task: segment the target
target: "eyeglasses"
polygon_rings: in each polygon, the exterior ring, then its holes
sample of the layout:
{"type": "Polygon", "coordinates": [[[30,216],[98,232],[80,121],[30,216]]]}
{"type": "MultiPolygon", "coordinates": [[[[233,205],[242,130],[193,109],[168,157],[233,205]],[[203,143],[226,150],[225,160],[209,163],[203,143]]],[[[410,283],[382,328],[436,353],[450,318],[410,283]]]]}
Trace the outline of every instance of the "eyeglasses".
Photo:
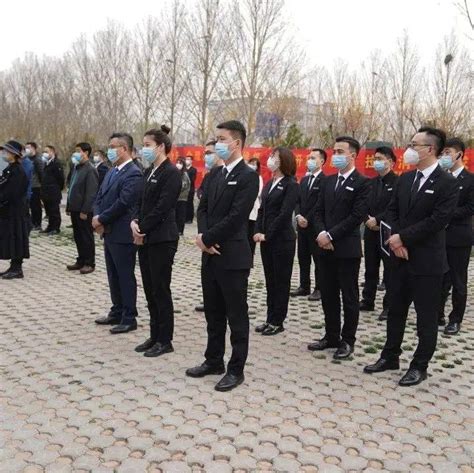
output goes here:
{"type": "Polygon", "coordinates": [[[418,147],[433,146],[430,144],[422,144],[410,143],[406,145],[406,148],[413,148],[418,147]]]}

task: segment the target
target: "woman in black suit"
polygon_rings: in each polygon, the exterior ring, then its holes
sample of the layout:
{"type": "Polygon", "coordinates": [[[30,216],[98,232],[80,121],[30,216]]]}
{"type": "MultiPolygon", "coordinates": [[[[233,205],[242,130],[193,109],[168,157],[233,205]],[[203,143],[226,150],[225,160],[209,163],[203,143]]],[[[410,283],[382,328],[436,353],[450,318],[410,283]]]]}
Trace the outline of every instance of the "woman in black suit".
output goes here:
{"type": "Polygon", "coordinates": [[[168,135],[170,129],[163,125],[160,130],[154,129],[146,132],[143,141],[142,157],[151,164],[145,171],[143,193],[138,203],[134,219],[131,223],[135,244],[139,245],[139,260],[144,290],[150,315],[150,337],[134,349],[138,352],[143,352],[146,357],[155,357],[174,351],[172,344],[174,325],[174,310],[172,296],[170,287],[174,257],[177,250],[179,237],[175,211],[182,184],[181,172],[171,162],[167,156],[171,150],[171,141],[168,135]]]}
{"type": "Polygon", "coordinates": [[[8,164],[0,176],[0,260],[10,260],[10,266],[7,270],[0,273],[1,279],[16,279],[23,278],[22,264],[24,258],[29,258],[29,233],[27,193],[28,187],[28,180],[21,163],[22,151],[22,145],[15,141],[9,141],[0,148],[0,158],[8,164]]]}
{"type": "Polygon", "coordinates": [[[297,202],[299,188],[295,178],[296,170],[296,161],[294,155],[288,148],[278,147],[272,153],[267,162],[267,166],[272,172],[272,179],[265,186],[262,192],[262,199],[257,218],[254,241],[261,243],[261,253],[265,276],[267,292],[267,321],[256,328],[256,332],[266,335],[275,335],[285,330],[283,324],[287,314],[290,286],[296,243],[296,235],[293,223],[293,213],[297,202]]]}

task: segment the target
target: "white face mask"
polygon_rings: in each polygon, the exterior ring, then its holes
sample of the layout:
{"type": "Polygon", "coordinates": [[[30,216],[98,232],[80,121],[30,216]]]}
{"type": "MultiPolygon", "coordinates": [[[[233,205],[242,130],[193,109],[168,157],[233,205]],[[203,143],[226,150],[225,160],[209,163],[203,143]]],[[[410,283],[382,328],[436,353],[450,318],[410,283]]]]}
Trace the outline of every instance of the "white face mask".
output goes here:
{"type": "Polygon", "coordinates": [[[176,166],[178,170],[182,170],[183,169],[183,165],[181,163],[177,163],[176,166]]]}
{"type": "Polygon", "coordinates": [[[279,159],[278,157],[272,156],[268,159],[267,163],[267,167],[268,167],[270,171],[274,172],[279,169],[279,163],[280,165],[279,159]]]}
{"type": "Polygon", "coordinates": [[[408,165],[416,165],[419,163],[420,159],[419,154],[416,150],[412,148],[409,148],[404,152],[403,157],[404,163],[408,165]]]}
{"type": "Polygon", "coordinates": [[[101,158],[97,155],[94,155],[93,158],[93,160],[95,164],[99,164],[101,162],[101,158]]]}
{"type": "Polygon", "coordinates": [[[248,164],[249,167],[255,171],[257,171],[257,165],[255,164],[248,164]]]}
{"type": "Polygon", "coordinates": [[[186,160],[185,162],[187,167],[190,167],[192,165],[192,161],[190,160],[186,160]]]}

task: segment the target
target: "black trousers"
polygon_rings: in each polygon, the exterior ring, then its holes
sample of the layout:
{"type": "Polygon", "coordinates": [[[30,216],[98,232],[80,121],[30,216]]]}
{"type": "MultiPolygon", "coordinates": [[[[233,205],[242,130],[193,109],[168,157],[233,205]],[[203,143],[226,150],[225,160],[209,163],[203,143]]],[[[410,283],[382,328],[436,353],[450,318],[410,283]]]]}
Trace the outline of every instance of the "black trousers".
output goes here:
{"type": "Polygon", "coordinates": [[[172,268],[176,251],[178,247],[178,241],[171,241],[145,245],[139,247],[139,261],[145,295],[150,316],[150,337],[153,341],[168,344],[173,340],[174,322],[174,309],[171,288],[172,268]]]}
{"type": "Polygon", "coordinates": [[[92,213],[87,214],[87,220],[80,219],[80,212],[71,212],[71,220],[73,228],[73,235],[76,245],[78,254],[77,263],[83,266],[95,266],[95,244],[92,226],[92,213]]]}
{"type": "Polygon", "coordinates": [[[42,220],[42,216],[41,193],[41,187],[36,187],[32,189],[32,194],[30,199],[31,221],[33,226],[36,227],[41,226],[42,220]]]}
{"type": "Polygon", "coordinates": [[[178,201],[176,207],[176,221],[179,233],[182,234],[184,233],[185,223],[186,222],[187,206],[188,205],[187,201],[178,201]]]}
{"type": "Polygon", "coordinates": [[[256,243],[253,239],[253,237],[255,233],[255,229],[256,221],[248,219],[248,237],[251,250],[252,253],[252,257],[254,257],[256,248],[256,243]]]}
{"type": "Polygon", "coordinates": [[[186,215],[186,222],[192,222],[194,218],[195,213],[194,210],[194,199],[195,191],[193,188],[189,193],[187,202],[186,215]]]}
{"type": "Polygon", "coordinates": [[[267,296],[267,323],[278,326],[283,324],[287,315],[293,265],[296,244],[295,240],[279,240],[272,242],[262,242],[260,248],[266,284],[267,296]]]}
{"type": "Polygon", "coordinates": [[[106,235],[104,243],[105,260],[112,304],[111,310],[109,315],[120,321],[123,324],[132,324],[137,316],[136,302],[137,296],[137,287],[135,275],[135,269],[137,248],[134,244],[109,243],[106,235]]]}
{"type": "Polygon", "coordinates": [[[384,270],[383,279],[386,289],[383,300],[383,308],[388,309],[390,285],[390,276],[391,266],[390,257],[383,253],[380,247],[380,233],[377,231],[373,231],[366,228],[364,232],[364,248],[365,270],[365,281],[361,299],[369,305],[374,305],[377,291],[377,286],[379,282],[379,275],[380,263],[383,262],[384,270]]]}
{"type": "Polygon", "coordinates": [[[315,240],[315,236],[313,232],[298,229],[298,247],[297,251],[300,270],[300,287],[309,290],[311,289],[311,279],[310,275],[311,267],[311,260],[313,260],[314,266],[315,290],[320,288],[318,269],[318,265],[317,246],[315,240]]]}
{"type": "Polygon", "coordinates": [[[48,217],[48,223],[47,230],[52,231],[59,231],[61,226],[60,200],[55,200],[43,199],[43,202],[46,214],[48,217]]]}
{"type": "Polygon", "coordinates": [[[205,313],[207,324],[208,341],[205,356],[207,363],[214,366],[223,364],[225,350],[226,328],[228,322],[230,329],[230,339],[232,347],[232,354],[227,367],[227,372],[232,374],[239,375],[243,373],[246,360],[248,355],[249,335],[249,326],[247,296],[249,270],[227,270],[219,267],[213,259],[217,257],[212,257],[202,265],[201,273],[205,313]]]}
{"type": "Polygon", "coordinates": [[[360,258],[337,258],[329,251],[325,251],[323,255],[319,258],[320,282],[321,297],[325,320],[326,338],[332,343],[338,343],[340,339],[353,346],[355,342],[359,316],[359,292],[358,279],[360,264],[360,258]],[[342,304],[344,315],[344,323],[341,332],[341,293],[342,295],[342,304]]]}
{"type": "Polygon", "coordinates": [[[426,370],[436,348],[438,328],[438,313],[441,297],[443,275],[413,275],[408,270],[408,263],[400,262],[393,266],[391,286],[391,296],[387,324],[387,339],[381,357],[388,360],[398,359],[402,352],[401,347],[403,340],[409,306],[413,300],[415,306],[418,341],[418,345],[410,366],[422,370],[426,370]]]}
{"type": "Polygon", "coordinates": [[[449,321],[455,323],[462,323],[465,311],[467,299],[468,268],[470,259],[471,247],[447,247],[447,256],[450,269],[445,275],[443,281],[443,285],[441,305],[439,315],[444,318],[444,311],[451,287],[452,289],[452,310],[449,316],[449,321]]]}

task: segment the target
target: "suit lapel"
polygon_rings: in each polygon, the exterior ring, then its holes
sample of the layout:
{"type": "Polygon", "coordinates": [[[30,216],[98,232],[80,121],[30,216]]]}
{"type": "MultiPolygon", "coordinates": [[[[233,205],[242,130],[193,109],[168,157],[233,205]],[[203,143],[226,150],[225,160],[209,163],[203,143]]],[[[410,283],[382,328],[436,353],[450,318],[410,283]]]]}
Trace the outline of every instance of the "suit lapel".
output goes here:
{"type": "MultiPolygon", "coordinates": [[[[347,179],[345,179],[343,183],[340,187],[335,193],[333,192],[334,196],[334,200],[333,205],[335,205],[346,190],[347,187],[354,189],[354,185],[356,181],[357,176],[356,172],[358,171],[354,170],[347,179]]],[[[336,183],[338,179],[337,175],[336,174],[336,183]]],[[[336,184],[335,182],[334,185],[333,190],[336,184]]]]}
{"type": "MultiPolygon", "coordinates": [[[[214,205],[217,203],[228,184],[230,182],[234,181],[236,177],[241,173],[242,167],[246,165],[244,160],[243,160],[237,164],[227,176],[228,177],[224,178],[222,168],[219,172],[221,173],[219,181],[216,184],[215,194],[214,205]]],[[[220,175],[218,173],[216,177],[220,175]]]]}
{"type": "Polygon", "coordinates": [[[428,179],[424,182],[422,186],[417,193],[414,198],[411,199],[409,206],[410,211],[419,201],[423,195],[427,190],[432,190],[437,179],[442,171],[442,169],[438,166],[431,174],[428,179]]]}

